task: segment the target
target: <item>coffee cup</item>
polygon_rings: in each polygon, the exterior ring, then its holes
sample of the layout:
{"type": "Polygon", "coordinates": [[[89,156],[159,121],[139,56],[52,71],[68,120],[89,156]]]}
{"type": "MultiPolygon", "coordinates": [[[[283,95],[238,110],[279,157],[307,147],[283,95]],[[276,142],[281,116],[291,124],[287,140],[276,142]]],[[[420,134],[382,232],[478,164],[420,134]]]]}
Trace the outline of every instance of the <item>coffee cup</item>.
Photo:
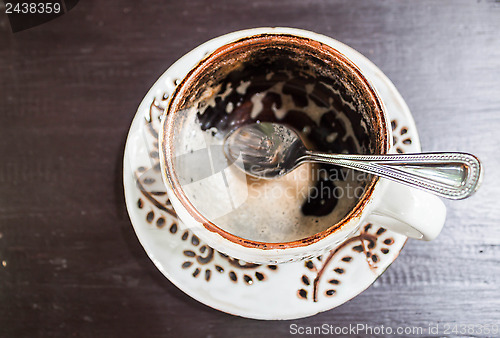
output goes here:
{"type": "Polygon", "coordinates": [[[276,122],[288,125],[299,131],[305,142],[311,148],[334,153],[385,154],[396,152],[392,145],[392,133],[383,103],[369,80],[355,64],[336,49],[311,37],[307,32],[285,29],[270,29],[223,45],[205,57],[178,83],[165,111],[159,137],[161,170],[170,200],[181,221],[210,246],[222,253],[247,262],[275,264],[317,256],[333,249],[354,234],[361,225],[367,222],[374,222],[409,237],[431,241],[440,233],[447,212],[441,200],[433,195],[370,175],[337,167],[307,164],[276,180],[259,180],[247,176],[225,158],[223,148],[224,136],[246,123],[276,122]]]}

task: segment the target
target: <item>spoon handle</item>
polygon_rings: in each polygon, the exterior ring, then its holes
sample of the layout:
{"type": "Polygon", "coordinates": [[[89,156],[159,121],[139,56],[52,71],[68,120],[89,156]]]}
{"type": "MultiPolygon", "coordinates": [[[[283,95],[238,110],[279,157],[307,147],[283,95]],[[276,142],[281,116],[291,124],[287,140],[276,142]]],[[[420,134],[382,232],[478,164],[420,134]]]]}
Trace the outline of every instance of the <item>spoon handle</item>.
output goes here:
{"type": "Polygon", "coordinates": [[[365,172],[372,174],[430,192],[442,197],[455,200],[466,198],[475,192],[480,183],[482,174],[481,163],[475,156],[465,153],[436,153],[373,155],[330,154],[311,151],[306,151],[306,155],[298,159],[297,165],[304,162],[328,163],[365,172]]]}

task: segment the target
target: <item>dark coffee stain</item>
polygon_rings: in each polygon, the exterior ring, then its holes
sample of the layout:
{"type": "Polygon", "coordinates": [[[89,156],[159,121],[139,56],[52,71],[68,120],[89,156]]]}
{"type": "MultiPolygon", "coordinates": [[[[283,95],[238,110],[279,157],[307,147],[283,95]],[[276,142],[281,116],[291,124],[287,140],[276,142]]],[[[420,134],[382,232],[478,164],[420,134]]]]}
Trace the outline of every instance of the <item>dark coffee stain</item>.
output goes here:
{"type": "Polygon", "coordinates": [[[331,213],[334,209],[338,202],[338,199],[334,197],[331,192],[335,190],[335,186],[332,180],[327,179],[323,178],[319,178],[316,183],[315,188],[316,193],[313,197],[310,195],[302,206],[301,209],[302,213],[307,216],[325,216],[331,213]],[[330,198],[327,196],[331,196],[330,198]]]}

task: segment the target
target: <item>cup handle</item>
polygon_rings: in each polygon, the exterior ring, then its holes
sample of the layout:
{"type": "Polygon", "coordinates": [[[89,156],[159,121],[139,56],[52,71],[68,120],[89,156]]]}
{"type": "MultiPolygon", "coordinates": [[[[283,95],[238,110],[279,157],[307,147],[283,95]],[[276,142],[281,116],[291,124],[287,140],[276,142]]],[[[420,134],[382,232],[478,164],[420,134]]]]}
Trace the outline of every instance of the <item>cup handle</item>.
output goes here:
{"type": "Polygon", "coordinates": [[[435,239],[441,231],[445,221],[446,215],[446,208],[443,202],[438,197],[426,192],[397,183],[385,180],[386,186],[385,194],[381,197],[380,201],[375,207],[373,212],[368,216],[368,221],[372,221],[385,227],[408,237],[429,241],[435,239]]]}

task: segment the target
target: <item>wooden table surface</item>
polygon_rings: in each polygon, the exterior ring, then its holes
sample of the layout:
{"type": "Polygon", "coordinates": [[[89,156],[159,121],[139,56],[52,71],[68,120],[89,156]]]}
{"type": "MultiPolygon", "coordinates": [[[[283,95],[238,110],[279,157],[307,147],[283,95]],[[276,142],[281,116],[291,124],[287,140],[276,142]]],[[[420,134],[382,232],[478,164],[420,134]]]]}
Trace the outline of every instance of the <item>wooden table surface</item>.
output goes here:
{"type": "MultiPolygon", "coordinates": [[[[496,1],[317,1],[307,0],[159,1],[81,1],[73,10],[51,22],[13,34],[3,8],[0,19],[0,337],[73,336],[100,337],[187,336],[222,337],[288,336],[293,323],[303,326],[327,324],[339,326],[362,323],[374,326],[425,326],[436,324],[500,325],[500,159],[500,3],[496,1]],[[381,68],[395,84],[413,112],[424,151],[463,151],[477,154],[485,164],[485,176],[481,189],[471,199],[446,203],[449,212],[443,232],[434,242],[409,241],[398,259],[366,292],[336,309],[309,318],[293,321],[269,322],[244,319],[221,313],[193,300],[168,282],[149,260],[134,233],[125,208],[122,184],[122,157],[128,129],[140,101],[157,77],[177,59],[204,41],[234,30],[262,26],[289,26],[307,29],[331,36],[357,49],[381,68]]],[[[484,333],[476,336],[496,336],[484,333]]]]}

